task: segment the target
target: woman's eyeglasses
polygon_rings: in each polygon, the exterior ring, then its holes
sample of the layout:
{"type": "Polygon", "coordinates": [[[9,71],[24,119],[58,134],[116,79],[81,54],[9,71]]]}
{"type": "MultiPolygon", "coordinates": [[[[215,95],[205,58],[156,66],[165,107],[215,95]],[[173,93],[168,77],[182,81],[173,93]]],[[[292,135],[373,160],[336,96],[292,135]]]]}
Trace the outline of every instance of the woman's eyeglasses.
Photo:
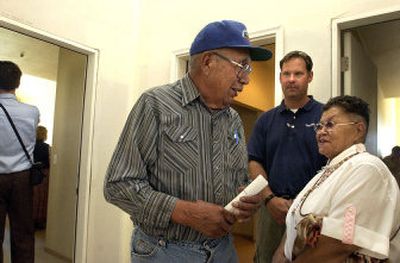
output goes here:
{"type": "Polygon", "coordinates": [[[326,122],[321,122],[314,124],[314,129],[316,132],[321,130],[325,127],[326,130],[329,131],[330,131],[336,126],[353,125],[359,123],[354,121],[348,122],[343,122],[339,123],[332,121],[328,121],[326,122]]]}

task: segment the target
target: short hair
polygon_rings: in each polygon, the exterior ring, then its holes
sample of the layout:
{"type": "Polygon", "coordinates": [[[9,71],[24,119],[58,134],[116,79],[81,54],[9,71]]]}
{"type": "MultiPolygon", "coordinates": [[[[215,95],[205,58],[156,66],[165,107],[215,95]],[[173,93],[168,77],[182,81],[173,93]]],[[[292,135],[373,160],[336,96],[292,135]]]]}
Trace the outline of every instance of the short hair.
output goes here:
{"type": "Polygon", "coordinates": [[[312,71],[313,66],[313,62],[310,56],[306,53],[302,51],[295,50],[288,53],[280,60],[280,68],[282,71],[283,64],[294,58],[301,58],[305,62],[307,71],[310,72],[312,71]]]}
{"type": "Polygon", "coordinates": [[[46,127],[39,125],[38,127],[37,125],[36,134],[36,140],[41,141],[45,141],[47,138],[47,131],[46,127]]]}
{"type": "Polygon", "coordinates": [[[400,146],[394,146],[392,149],[392,155],[395,156],[400,157],[400,146]]]}
{"type": "Polygon", "coordinates": [[[343,95],[344,96],[339,96],[331,98],[323,107],[323,112],[327,111],[328,110],[333,107],[339,107],[345,111],[347,113],[355,114],[359,116],[364,119],[366,125],[367,131],[369,125],[370,113],[369,104],[360,98],[355,96],[343,95]]]}
{"type": "Polygon", "coordinates": [[[0,61],[0,89],[8,89],[6,90],[14,89],[18,88],[20,84],[20,80],[22,73],[19,67],[14,63],[10,61],[0,61]]]}
{"type": "Polygon", "coordinates": [[[188,71],[190,72],[195,70],[198,66],[198,59],[200,56],[200,54],[194,54],[196,55],[191,55],[188,62],[188,71]]]}

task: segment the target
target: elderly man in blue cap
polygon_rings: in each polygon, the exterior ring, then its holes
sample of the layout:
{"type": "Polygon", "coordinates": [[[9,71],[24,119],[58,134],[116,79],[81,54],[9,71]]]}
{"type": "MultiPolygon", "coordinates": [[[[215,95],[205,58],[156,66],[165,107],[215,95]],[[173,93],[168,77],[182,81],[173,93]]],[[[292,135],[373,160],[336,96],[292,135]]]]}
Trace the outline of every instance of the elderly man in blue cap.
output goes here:
{"type": "Polygon", "coordinates": [[[129,116],[107,171],[104,188],[105,199],[121,208],[130,215],[134,225],[132,238],[131,257],[132,262],[230,262],[238,262],[230,232],[235,221],[247,221],[258,210],[263,198],[261,194],[244,197],[233,205],[236,209],[234,214],[223,207],[238,194],[239,187],[244,185],[247,179],[247,156],[242,124],[238,113],[230,107],[234,99],[249,82],[250,64],[251,60],[268,60],[272,55],[269,50],[259,47],[254,47],[250,44],[246,27],[240,22],[225,20],[208,24],[198,34],[194,40],[190,49],[189,73],[177,82],[148,90],[138,99],[129,116]]]}

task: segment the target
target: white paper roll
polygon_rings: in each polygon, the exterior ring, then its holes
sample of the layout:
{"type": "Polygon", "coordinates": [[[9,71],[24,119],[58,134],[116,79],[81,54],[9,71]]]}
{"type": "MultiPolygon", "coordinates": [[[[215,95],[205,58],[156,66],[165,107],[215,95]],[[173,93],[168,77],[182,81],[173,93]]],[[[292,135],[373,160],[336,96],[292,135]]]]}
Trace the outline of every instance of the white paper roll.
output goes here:
{"type": "Polygon", "coordinates": [[[225,207],[228,211],[233,212],[235,208],[232,205],[233,202],[239,201],[239,199],[243,196],[249,196],[258,194],[261,191],[265,188],[268,184],[267,180],[262,175],[258,175],[255,180],[254,180],[240,193],[228,204],[225,207]]]}

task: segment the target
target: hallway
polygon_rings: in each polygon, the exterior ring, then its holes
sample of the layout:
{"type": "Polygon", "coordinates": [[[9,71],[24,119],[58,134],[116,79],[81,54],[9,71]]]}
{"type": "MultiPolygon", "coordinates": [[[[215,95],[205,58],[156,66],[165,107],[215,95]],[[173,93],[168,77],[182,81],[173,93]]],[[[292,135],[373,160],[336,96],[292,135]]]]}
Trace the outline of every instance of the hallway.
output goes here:
{"type": "MultiPolygon", "coordinates": [[[[70,262],[72,261],[61,259],[45,251],[45,238],[46,230],[37,230],[35,233],[35,262],[40,263],[65,263],[70,262]]],[[[10,255],[10,248],[9,229],[8,222],[6,222],[5,235],[3,246],[4,259],[4,263],[9,263],[11,262],[10,255]]]]}

